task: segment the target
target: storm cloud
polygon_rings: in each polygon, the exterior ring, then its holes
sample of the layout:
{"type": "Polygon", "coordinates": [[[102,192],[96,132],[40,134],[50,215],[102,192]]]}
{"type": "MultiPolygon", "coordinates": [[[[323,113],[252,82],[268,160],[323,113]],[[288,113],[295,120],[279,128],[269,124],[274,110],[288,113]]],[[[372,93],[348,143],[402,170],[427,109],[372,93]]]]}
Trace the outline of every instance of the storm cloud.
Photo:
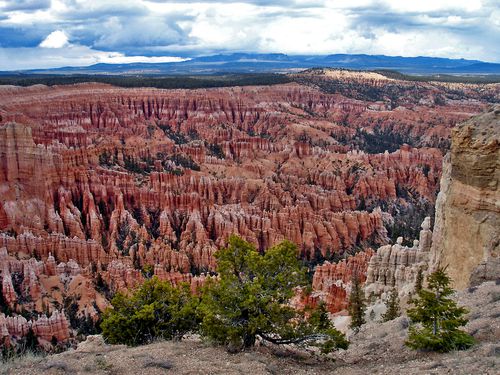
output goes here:
{"type": "Polygon", "coordinates": [[[500,45],[500,5],[498,0],[420,0],[416,2],[393,0],[322,0],[269,1],[259,0],[220,1],[98,0],[42,0],[0,1],[0,69],[8,70],[67,65],[86,65],[90,63],[118,61],[134,56],[144,57],[163,56],[189,57],[224,52],[278,52],[292,54],[314,54],[357,53],[414,56],[420,55],[484,60],[494,62],[500,62],[500,51],[496,46],[500,45]]]}

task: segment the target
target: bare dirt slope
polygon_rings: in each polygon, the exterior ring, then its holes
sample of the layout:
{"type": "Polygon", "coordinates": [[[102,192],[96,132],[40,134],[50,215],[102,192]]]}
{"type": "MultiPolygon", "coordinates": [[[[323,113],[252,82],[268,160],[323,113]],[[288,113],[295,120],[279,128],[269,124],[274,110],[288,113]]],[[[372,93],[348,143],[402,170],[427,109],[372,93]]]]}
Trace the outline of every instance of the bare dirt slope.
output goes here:
{"type": "Polygon", "coordinates": [[[145,346],[131,348],[103,344],[99,336],[93,336],[75,350],[42,358],[33,358],[4,366],[3,373],[14,374],[166,374],[364,374],[498,374],[500,370],[500,285],[490,282],[457,294],[458,301],[470,309],[470,321],[466,328],[478,340],[478,344],[469,351],[443,354],[418,352],[407,349],[404,345],[408,322],[404,316],[388,323],[370,323],[364,326],[359,333],[351,338],[351,345],[348,350],[335,353],[332,357],[335,361],[320,362],[311,358],[299,359],[295,356],[287,356],[282,352],[273,354],[269,348],[260,347],[254,350],[233,355],[227,353],[224,349],[212,347],[204,343],[193,339],[180,342],[160,342],[145,346]]]}

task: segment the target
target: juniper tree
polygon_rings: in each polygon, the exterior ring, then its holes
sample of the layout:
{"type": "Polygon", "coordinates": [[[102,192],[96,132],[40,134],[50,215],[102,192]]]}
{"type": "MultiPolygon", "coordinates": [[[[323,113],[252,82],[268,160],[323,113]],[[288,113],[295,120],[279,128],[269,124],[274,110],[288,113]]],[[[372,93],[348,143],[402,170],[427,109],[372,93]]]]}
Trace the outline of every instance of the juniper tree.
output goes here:
{"type": "Polygon", "coordinates": [[[400,316],[400,307],[399,305],[400,303],[397,290],[393,288],[388,298],[385,302],[386,307],[386,311],[382,316],[383,321],[386,322],[394,319],[400,316]]]}
{"type": "Polygon", "coordinates": [[[11,354],[14,355],[23,355],[29,353],[34,353],[32,354],[40,353],[44,350],[42,348],[39,344],[38,339],[34,332],[32,328],[30,327],[27,332],[26,336],[18,340],[17,340],[16,344],[12,347],[13,350],[11,354]]]}
{"type": "Polygon", "coordinates": [[[459,329],[467,323],[467,319],[463,317],[468,311],[462,307],[458,307],[456,302],[449,298],[455,291],[449,286],[451,281],[443,268],[440,268],[428,276],[427,280],[428,284],[428,289],[421,289],[418,293],[418,297],[412,301],[414,308],[408,310],[408,315],[411,319],[412,323],[409,329],[409,335],[406,345],[414,349],[423,349],[444,352],[467,349],[473,345],[474,339],[467,333],[459,329]]]}
{"type": "Polygon", "coordinates": [[[352,278],[352,283],[348,309],[351,319],[350,327],[357,332],[361,326],[365,323],[365,317],[366,305],[364,293],[358,275],[355,273],[352,278]]]}
{"type": "Polygon", "coordinates": [[[296,295],[298,287],[306,288],[310,287],[306,274],[307,270],[298,258],[298,249],[293,243],[285,241],[260,254],[253,245],[236,236],[230,236],[228,248],[220,249],[216,254],[218,279],[208,280],[202,292],[199,312],[202,317],[201,335],[215,343],[226,345],[231,352],[254,346],[257,337],[274,344],[292,344],[304,346],[312,345],[320,347],[322,351],[327,352],[337,348],[347,348],[348,343],[344,335],[334,328],[328,317],[325,306],[321,304],[317,309],[300,310],[290,305],[290,300],[296,295]]]}
{"type": "Polygon", "coordinates": [[[196,311],[199,302],[198,297],[191,294],[190,285],[182,283],[173,287],[169,281],[161,281],[156,277],[147,280],[133,292],[127,295],[118,292],[111,302],[113,308],[104,312],[101,327],[105,339],[112,344],[124,344],[132,346],[148,343],[155,339],[180,339],[188,332],[197,330],[199,320],[196,311]]]}
{"type": "Polygon", "coordinates": [[[32,328],[30,327],[27,334],[25,338],[25,351],[30,351],[34,353],[40,351],[41,349],[39,345],[38,339],[34,332],[32,328]]]}

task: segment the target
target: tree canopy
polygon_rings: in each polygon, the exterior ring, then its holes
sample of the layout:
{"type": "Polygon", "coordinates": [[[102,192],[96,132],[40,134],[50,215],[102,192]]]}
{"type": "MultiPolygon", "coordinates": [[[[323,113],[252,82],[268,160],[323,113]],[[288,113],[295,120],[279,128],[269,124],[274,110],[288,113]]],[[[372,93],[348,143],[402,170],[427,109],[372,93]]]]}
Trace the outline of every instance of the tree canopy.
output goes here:
{"type": "Polygon", "coordinates": [[[298,249],[293,243],[285,241],[260,254],[254,246],[238,237],[231,236],[228,247],[220,250],[216,255],[218,262],[218,280],[207,283],[203,293],[201,305],[202,316],[201,333],[215,342],[236,349],[253,346],[257,337],[276,344],[318,345],[325,351],[330,351],[336,348],[346,348],[348,343],[344,336],[334,328],[327,316],[326,309],[321,305],[315,309],[300,310],[290,304],[291,298],[295,296],[298,288],[307,288],[308,284],[306,274],[307,270],[298,259],[298,249]]]}
{"type": "Polygon", "coordinates": [[[103,335],[110,344],[125,344],[133,346],[147,343],[156,338],[173,339],[180,339],[186,333],[197,329],[198,321],[196,311],[199,301],[198,297],[192,295],[189,286],[185,284],[175,287],[168,281],[161,281],[155,277],[146,281],[129,296],[119,292],[112,300],[113,309],[108,309],[104,314],[101,326],[103,335]]]}

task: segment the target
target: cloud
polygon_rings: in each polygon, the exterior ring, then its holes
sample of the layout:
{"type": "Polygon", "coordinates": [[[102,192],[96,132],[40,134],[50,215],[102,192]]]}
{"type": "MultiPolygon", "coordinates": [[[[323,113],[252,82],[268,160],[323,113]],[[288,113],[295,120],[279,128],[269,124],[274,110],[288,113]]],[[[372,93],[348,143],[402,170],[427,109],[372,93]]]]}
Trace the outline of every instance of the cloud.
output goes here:
{"type": "Polygon", "coordinates": [[[117,64],[138,62],[163,63],[182,61],[186,60],[185,58],[170,56],[150,57],[152,56],[129,56],[119,52],[107,52],[96,50],[85,46],[69,44],[66,48],[52,49],[39,47],[31,48],[0,48],[0,70],[23,70],[41,68],[49,68],[67,66],[86,66],[98,63],[113,63],[117,64]],[[23,58],[19,59],[20,54],[23,58]],[[15,65],[11,62],[15,61],[15,65]]]}
{"type": "Polygon", "coordinates": [[[51,0],[13,0],[15,1],[9,0],[11,1],[3,1],[3,6],[0,7],[3,11],[23,11],[30,12],[35,11],[41,9],[46,9],[50,8],[51,4],[51,0]]]}
{"type": "MultiPolygon", "coordinates": [[[[219,4],[228,4],[241,3],[254,5],[261,6],[280,6],[293,7],[316,6],[323,6],[326,1],[316,0],[272,0],[274,1],[266,0],[237,0],[239,1],[231,0],[215,0],[217,1],[209,0],[177,0],[175,1],[171,1],[180,4],[194,4],[198,3],[219,4]]],[[[148,2],[157,3],[168,3],[164,0],[147,0],[148,2]]]]}
{"type": "Polygon", "coordinates": [[[52,27],[46,29],[42,27],[38,28],[27,26],[14,25],[2,26],[0,22],[0,48],[31,47],[37,47],[53,29],[52,27]]]}
{"type": "Polygon", "coordinates": [[[56,30],[51,33],[41,42],[39,46],[43,48],[62,48],[68,45],[69,42],[68,37],[64,31],[60,30],[56,30]]]}
{"type": "Polygon", "coordinates": [[[119,48],[124,49],[133,48],[146,45],[151,47],[162,45],[166,45],[183,42],[187,36],[184,30],[178,26],[176,22],[168,18],[159,16],[141,17],[128,17],[122,18],[113,16],[106,20],[94,35],[93,47],[101,49],[114,49],[119,48]]]}
{"type": "Polygon", "coordinates": [[[72,65],[109,56],[132,57],[191,56],[225,52],[279,52],[291,54],[363,53],[413,56],[420,55],[500,61],[500,50],[494,46],[500,45],[500,10],[497,0],[421,0],[414,2],[395,0],[220,0],[216,1],[198,0],[60,0],[44,1],[40,0],[0,1],[2,8],[0,20],[0,49],[18,49],[19,53],[11,55],[12,60],[3,63],[14,68],[23,63],[24,53],[33,56],[39,53],[39,58],[32,60],[35,65],[48,58],[52,65],[59,61],[72,65]],[[45,50],[50,50],[58,56],[52,59],[45,50]],[[82,53],[80,58],[75,51],[82,53]]]}
{"type": "Polygon", "coordinates": [[[161,63],[180,62],[189,60],[189,58],[185,58],[170,56],[150,56],[152,57],[144,56],[127,56],[123,54],[119,53],[103,53],[96,56],[99,63],[105,63],[115,64],[138,63],[161,63]]]}

